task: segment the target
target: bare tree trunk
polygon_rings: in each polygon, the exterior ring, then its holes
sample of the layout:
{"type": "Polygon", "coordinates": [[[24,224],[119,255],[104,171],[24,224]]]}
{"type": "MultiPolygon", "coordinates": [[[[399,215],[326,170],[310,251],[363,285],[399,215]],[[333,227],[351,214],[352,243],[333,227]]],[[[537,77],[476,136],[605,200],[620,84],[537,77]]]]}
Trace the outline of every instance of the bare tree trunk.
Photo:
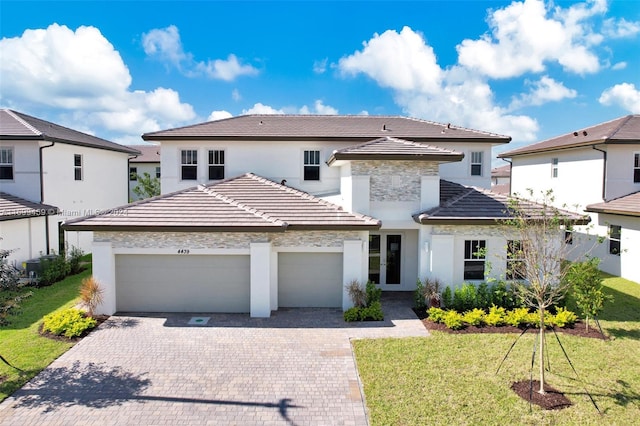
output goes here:
{"type": "Polygon", "coordinates": [[[544,312],[544,308],[540,307],[539,309],[540,321],[540,330],[539,335],[540,339],[539,344],[539,373],[540,385],[539,394],[545,394],[544,386],[545,378],[544,362],[545,340],[545,335],[544,312]]]}

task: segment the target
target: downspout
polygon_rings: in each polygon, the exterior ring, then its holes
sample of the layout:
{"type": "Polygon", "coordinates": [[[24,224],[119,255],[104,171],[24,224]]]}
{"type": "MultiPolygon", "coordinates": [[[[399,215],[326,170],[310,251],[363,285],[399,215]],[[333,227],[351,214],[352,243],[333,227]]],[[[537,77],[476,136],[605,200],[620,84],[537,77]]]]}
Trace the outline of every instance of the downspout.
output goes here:
{"type": "MultiPolygon", "coordinates": [[[[43,161],[43,157],[42,153],[43,149],[51,147],[55,145],[55,141],[51,141],[51,145],[41,146],[39,148],[39,166],[40,188],[40,203],[44,205],[44,184],[43,161]]],[[[50,248],[49,225],[49,220],[48,215],[45,215],[45,232],[46,250],[46,254],[49,255],[50,253],[50,248]]]]}
{"type": "Polygon", "coordinates": [[[603,153],[603,167],[602,188],[602,197],[603,201],[607,201],[606,196],[606,183],[607,161],[607,151],[599,149],[594,145],[591,147],[595,150],[603,153]]]}
{"type": "Polygon", "coordinates": [[[504,158],[500,158],[504,161],[508,163],[509,163],[509,194],[511,197],[512,185],[512,177],[513,179],[512,172],[512,166],[513,168],[512,161],[510,160],[508,160],[504,158]]]}

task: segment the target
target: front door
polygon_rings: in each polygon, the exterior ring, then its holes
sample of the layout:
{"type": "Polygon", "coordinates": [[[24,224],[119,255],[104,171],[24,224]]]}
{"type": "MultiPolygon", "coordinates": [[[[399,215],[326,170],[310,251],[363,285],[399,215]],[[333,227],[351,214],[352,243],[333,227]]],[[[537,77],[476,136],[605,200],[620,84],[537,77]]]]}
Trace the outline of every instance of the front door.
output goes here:
{"type": "Polygon", "coordinates": [[[402,234],[370,234],[369,239],[369,280],[385,289],[398,289],[401,285],[402,234]]]}

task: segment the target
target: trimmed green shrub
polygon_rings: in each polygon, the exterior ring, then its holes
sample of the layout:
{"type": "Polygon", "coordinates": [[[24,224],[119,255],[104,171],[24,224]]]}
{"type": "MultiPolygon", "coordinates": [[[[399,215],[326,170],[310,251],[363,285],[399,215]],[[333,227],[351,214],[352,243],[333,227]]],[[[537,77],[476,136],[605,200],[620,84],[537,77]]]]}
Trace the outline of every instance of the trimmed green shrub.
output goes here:
{"type": "Polygon", "coordinates": [[[416,309],[425,309],[426,307],[426,303],[424,293],[424,285],[422,281],[418,278],[416,284],[416,289],[414,292],[414,301],[416,309]]]}
{"type": "Polygon", "coordinates": [[[556,314],[551,318],[550,324],[554,325],[558,327],[563,328],[574,325],[577,320],[577,317],[575,313],[564,308],[558,308],[556,314]]]}
{"type": "Polygon", "coordinates": [[[486,282],[483,282],[478,285],[477,289],[476,300],[476,308],[484,310],[488,310],[492,304],[491,290],[489,286],[486,282]]]}
{"type": "Polygon", "coordinates": [[[69,338],[76,337],[82,335],[84,332],[93,328],[97,325],[97,321],[91,317],[87,317],[84,312],[73,308],[55,312],[44,317],[43,324],[43,330],[59,336],[63,336],[69,338]]]}
{"type": "Polygon", "coordinates": [[[366,306],[355,306],[344,312],[343,316],[345,321],[349,322],[358,321],[380,321],[384,319],[381,302],[382,290],[375,287],[375,284],[370,281],[367,282],[365,291],[366,295],[366,306]]]}
{"type": "Polygon", "coordinates": [[[345,321],[350,322],[359,321],[360,319],[360,307],[353,307],[346,310],[343,315],[345,321]]]}
{"type": "Polygon", "coordinates": [[[465,283],[460,287],[455,289],[453,297],[453,309],[459,312],[464,312],[473,309],[477,307],[476,303],[477,291],[475,285],[470,283],[465,283]]]}
{"type": "Polygon", "coordinates": [[[84,254],[82,250],[74,246],[68,251],[68,261],[70,270],[70,274],[76,274],[82,271],[80,264],[81,259],[84,254]]]}
{"type": "Polygon", "coordinates": [[[380,302],[382,293],[382,289],[376,287],[374,283],[369,280],[366,285],[366,306],[371,306],[375,301],[380,302]]]}
{"type": "Polygon", "coordinates": [[[485,315],[484,319],[486,324],[490,326],[502,326],[505,324],[506,310],[504,307],[498,307],[494,305],[489,309],[489,313],[485,315]]]}
{"type": "Polygon", "coordinates": [[[441,298],[442,306],[448,308],[448,309],[452,308],[453,304],[453,296],[451,288],[447,285],[442,292],[441,298]]]}
{"type": "Polygon", "coordinates": [[[379,301],[375,301],[369,306],[360,309],[360,321],[382,321],[384,318],[381,302],[379,301]]]}
{"type": "Polygon", "coordinates": [[[41,258],[42,268],[42,273],[39,281],[39,285],[44,286],[50,285],[65,278],[71,272],[71,267],[64,255],[56,255],[54,259],[45,258],[41,258]]]}
{"type": "Polygon", "coordinates": [[[529,310],[526,308],[517,308],[507,312],[505,318],[505,322],[509,325],[516,327],[520,327],[528,324],[529,320],[529,310]]]}
{"type": "Polygon", "coordinates": [[[441,308],[435,307],[430,307],[427,312],[431,320],[437,323],[442,323],[445,315],[446,311],[441,308]]]}
{"type": "Polygon", "coordinates": [[[444,324],[450,329],[454,330],[458,330],[464,328],[464,323],[462,314],[459,313],[453,310],[450,310],[445,313],[443,320],[444,324]]]}
{"type": "Polygon", "coordinates": [[[463,321],[469,325],[474,326],[481,326],[485,324],[485,319],[484,321],[485,313],[482,309],[475,308],[474,310],[468,311],[463,314],[463,321]]]}

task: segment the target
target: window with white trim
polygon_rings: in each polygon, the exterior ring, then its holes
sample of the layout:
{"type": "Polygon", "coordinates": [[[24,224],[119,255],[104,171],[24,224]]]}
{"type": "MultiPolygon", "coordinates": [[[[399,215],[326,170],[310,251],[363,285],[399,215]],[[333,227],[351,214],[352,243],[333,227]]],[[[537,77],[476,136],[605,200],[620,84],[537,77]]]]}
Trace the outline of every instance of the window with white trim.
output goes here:
{"type": "Polygon", "coordinates": [[[465,240],[464,267],[464,274],[463,278],[466,280],[483,280],[485,273],[486,240],[465,240]]]}
{"type": "Polygon", "coordinates": [[[609,225],[609,253],[615,255],[620,255],[621,247],[621,226],[615,225],[609,225]]]}
{"type": "Polygon", "coordinates": [[[78,181],[82,181],[83,179],[83,166],[82,155],[80,154],[74,154],[74,180],[78,181]]]}
{"type": "Polygon", "coordinates": [[[634,159],[633,178],[633,182],[636,183],[640,183],[640,153],[634,153],[634,159]]]}
{"type": "Polygon", "coordinates": [[[304,168],[304,181],[320,181],[320,151],[316,150],[304,150],[304,160],[303,164],[304,168]]]}
{"type": "Polygon", "coordinates": [[[137,171],[137,167],[130,167],[129,170],[129,180],[132,181],[137,181],[138,179],[137,171]]]}
{"type": "Polygon", "coordinates": [[[551,177],[553,178],[557,178],[558,176],[558,169],[559,159],[557,158],[552,158],[551,165],[551,177]]]}
{"type": "Polygon", "coordinates": [[[221,180],[225,178],[225,154],[224,150],[208,150],[208,168],[209,180],[221,180]]]}
{"type": "Polygon", "coordinates": [[[155,177],[159,179],[161,176],[161,168],[162,167],[158,166],[156,167],[155,168],[155,177]]]}
{"type": "Polygon", "coordinates": [[[181,150],[181,180],[197,180],[198,173],[197,168],[197,150],[181,150]]]}
{"type": "Polygon", "coordinates": [[[524,280],[526,276],[525,273],[525,267],[523,246],[521,241],[517,240],[509,240],[507,243],[507,263],[506,278],[509,280],[524,280]]]}
{"type": "Polygon", "coordinates": [[[483,160],[483,152],[471,152],[471,159],[470,172],[471,176],[482,176],[483,160]]]}
{"type": "Polygon", "coordinates": [[[0,150],[0,180],[13,180],[14,178],[13,147],[2,147],[0,150]]]}

